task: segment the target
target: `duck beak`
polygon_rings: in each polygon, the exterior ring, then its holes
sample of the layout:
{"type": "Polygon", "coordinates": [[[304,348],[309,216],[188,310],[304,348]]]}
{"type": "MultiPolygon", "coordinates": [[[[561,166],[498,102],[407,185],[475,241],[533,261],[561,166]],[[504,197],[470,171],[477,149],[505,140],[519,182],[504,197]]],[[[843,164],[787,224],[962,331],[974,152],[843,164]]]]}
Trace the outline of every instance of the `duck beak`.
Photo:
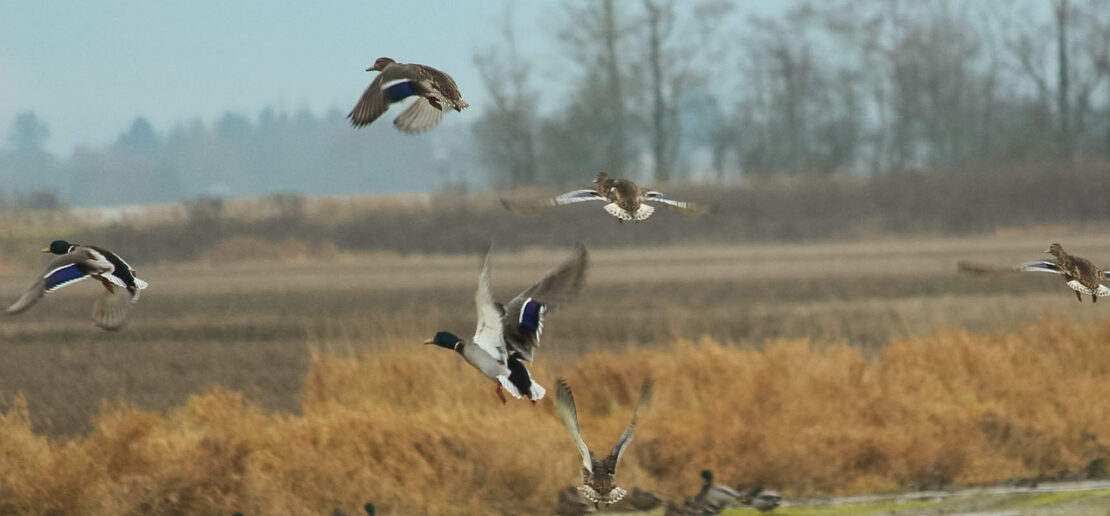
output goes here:
{"type": "Polygon", "coordinates": [[[51,252],[49,247],[41,250],[42,253],[49,253],[51,252]]]}
{"type": "Polygon", "coordinates": [[[370,68],[366,68],[365,71],[370,72],[368,71],[372,71],[376,70],[372,67],[368,67],[370,68]]]}
{"type": "Polygon", "coordinates": [[[435,343],[434,339],[429,339],[423,342],[426,345],[432,344],[436,344],[435,343]]]}

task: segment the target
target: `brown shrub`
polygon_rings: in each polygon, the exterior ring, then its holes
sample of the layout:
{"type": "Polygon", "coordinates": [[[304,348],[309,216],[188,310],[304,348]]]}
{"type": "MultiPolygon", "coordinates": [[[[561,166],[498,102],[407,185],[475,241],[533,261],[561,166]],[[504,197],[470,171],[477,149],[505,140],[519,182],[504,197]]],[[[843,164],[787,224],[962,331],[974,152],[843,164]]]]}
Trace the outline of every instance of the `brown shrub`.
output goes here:
{"type": "MultiPolygon", "coordinates": [[[[804,341],[770,341],[762,351],[729,348],[710,340],[678,340],[664,349],[593,353],[555,370],[541,363],[532,372],[548,388],[561,375],[575,386],[584,437],[600,452],[610,447],[629,420],[640,380],[652,376],[658,392],[621,467],[620,480],[673,497],[697,490],[699,470],[711,467],[723,482],[756,481],[794,495],[982,482],[1080,467],[1091,459],[1090,448],[1110,426],[1110,407],[1077,401],[1098,398],[1110,388],[1110,320],[1082,325],[1050,319],[1012,334],[975,335],[959,330],[895,342],[872,361],[850,346],[815,347],[804,341]]],[[[577,480],[578,458],[549,401],[534,407],[525,402],[497,403],[487,382],[447,351],[394,349],[358,356],[313,355],[299,416],[263,412],[232,391],[217,388],[191,397],[184,406],[164,416],[123,405],[104,405],[88,437],[56,441],[32,434],[25,404],[19,398],[0,420],[0,506],[34,514],[54,509],[69,513],[112,514],[222,512],[317,514],[339,507],[354,513],[367,499],[376,502],[385,514],[514,514],[547,512],[560,488],[577,480]]]]}

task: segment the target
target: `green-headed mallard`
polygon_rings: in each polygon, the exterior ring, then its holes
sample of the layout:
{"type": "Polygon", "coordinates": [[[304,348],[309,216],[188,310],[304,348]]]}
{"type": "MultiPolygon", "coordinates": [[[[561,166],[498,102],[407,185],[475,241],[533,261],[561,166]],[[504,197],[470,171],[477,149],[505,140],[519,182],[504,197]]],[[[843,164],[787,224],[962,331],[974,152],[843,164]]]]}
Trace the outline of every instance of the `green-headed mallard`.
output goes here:
{"type": "Polygon", "coordinates": [[[643,189],[630,180],[610,178],[605,172],[600,172],[594,182],[596,188],[576,190],[562,194],[538,204],[534,203],[502,201],[503,206],[514,212],[532,212],[552,207],[588,201],[609,201],[603,208],[609,213],[617,218],[619,222],[646,220],[654,211],[654,207],[643,203],[648,202],[657,202],[688,215],[699,215],[705,213],[705,209],[695,204],[671,199],[657,191],[643,189]]]}
{"type": "Polygon", "coordinates": [[[713,473],[709,470],[704,470],[700,473],[703,480],[702,488],[694,498],[694,502],[704,505],[720,509],[739,504],[742,494],[727,485],[714,483],[713,473]]]}
{"type": "Polygon", "coordinates": [[[518,399],[525,395],[534,403],[545,396],[545,389],[534,381],[522,361],[532,362],[534,350],[538,347],[543,329],[543,317],[552,308],[571,299],[581,289],[588,263],[588,254],[583,244],[578,244],[574,255],[553,271],[505,304],[494,302],[490,288],[490,268],[488,251],[479,276],[479,284],[475,297],[478,315],[477,328],[471,342],[466,342],[451,332],[441,331],[425,342],[456,351],[466,361],[495,382],[495,392],[502,403],[506,402],[502,388],[518,399]]]}
{"type": "Polygon", "coordinates": [[[446,73],[425,65],[409,63],[399,63],[388,57],[381,57],[375,61],[374,65],[366,70],[379,72],[348,116],[355,127],[362,127],[370,124],[383,114],[391,104],[403,101],[412,95],[418,97],[412,104],[398,115],[394,121],[395,127],[402,132],[413,134],[426,132],[438,124],[447,110],[452,109],[459,111],[468,107],[468,103],[462,99],[454,80],[446,73]]]}
{"type": "MultiPolygon", "coordinates": [[[[131,304],[138,301],[141,290],[147,288],[148,284],[135,276],[135,271],[117,254],[97,246],[72,244],[64,240],[55,240],[41,252],[60,255],[49,264],[46,270],[18,300],[7,309],[7,314],[17,314],[29,308],[45,294],[90,277],[98,279],[110,295],[115,292],[115,288],[125,289],[129,293],[131,304]]],[[[118,316],[105,316],[98,320],[98,324],[108,329],[112,329],[122,322],[118,316]]]]}
{"type": "Polygon", "coordinates": [[[639,402],[630,423],[617,442],[608,456],[601,460],[596,459],[585,443],[581,435],[572,391],[566,381],[561,378],[557,380],[556,407],[562,421],[577,446],[583,463],[582,474],[583,485],[578,487],[579,493],[588,500],[594,503],[595,508],[615,503],[625,496],[626,491],[616,485],[615,474],[621,457],[631,442],[636,422],[650,405],[652,384],[651,380],[645,380],[641,387],[639,402]]]}
{"type": "Polygon", "coordinates": [[[1000,267],[962,262],[957,263],[959,271],[981,274],[988,273],[1016,271],[1021,272],[1044,272],[1062,275],[1068,287],[1074,290],[1077,298],[1081,303],[1083,294],[1091,295],[1092,302],[1097,302],[1098,297],[1110,296],[1110,288],[1100,283],[1110,279],[1110,273],[1103,271],[1088,260],[1077,256],[1070,255],[1057,243],[1053,243],[1045,252],[1054,256],[1056,260],[1050,261],[1046,260],[1025,262],[1012,267],[1000,267]]]}

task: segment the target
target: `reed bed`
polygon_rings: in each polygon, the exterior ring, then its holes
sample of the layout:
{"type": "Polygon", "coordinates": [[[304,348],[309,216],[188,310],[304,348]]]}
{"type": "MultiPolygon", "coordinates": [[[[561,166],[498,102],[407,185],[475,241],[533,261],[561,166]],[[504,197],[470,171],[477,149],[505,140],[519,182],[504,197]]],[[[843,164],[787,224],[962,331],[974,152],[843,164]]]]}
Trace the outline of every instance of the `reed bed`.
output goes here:
{"type": "MultiPolygon", "coordinates": [[[[1110,405],[1098,402],[1110,388],[1110,319],[1079,323],[1050,316],[1014,332],[981,334],[945,329],[933,335],[894,340],[873,358],[846,344],[816,345],[806,340],[777,340],[743,350],[708,338],[673,340],[650,349],[589,353],[576,360],[534,367],[533,374],[549,388],[560,375],[574,387],[586,440],[600,453],[610,447],[630,418],[640,381],[650,375],[658,392],[622,464],[619,480],[674,498],[697,491],[699,470],[710,468],[726,482],[759,482],[791,496],[882,491],[946,483],[968,484],[1077,468],[1107,452],[1110,405]]],[[[388,342],[372,352],[335,329],[312,332],[312,353],[297,414],[264,410],[238,392],[216,386],[189,397],[184,404],[163,414],[120,403],[103,403],[86,436],[50,439],[33,431],[25,401],[17,397],[0,418],[0,513],[131,514],[324,514],[336,507],[354,513],[367,501],[374,501],[383,514],[551,514],[557,490],[578,480],[579,459],[549,400],[534,406],[520,400],[501,406],[488,383],[444,349],[414,353],[388,342]]],[[[388,338],[409,339],[403,330],[388,338]]]]}

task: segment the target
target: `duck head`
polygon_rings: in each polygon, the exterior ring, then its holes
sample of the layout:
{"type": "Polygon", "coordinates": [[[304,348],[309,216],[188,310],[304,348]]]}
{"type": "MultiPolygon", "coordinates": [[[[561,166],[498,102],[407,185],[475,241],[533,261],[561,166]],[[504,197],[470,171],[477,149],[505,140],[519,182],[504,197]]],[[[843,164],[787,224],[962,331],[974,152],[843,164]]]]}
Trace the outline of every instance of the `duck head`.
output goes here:
{"type": "Polygon", "coordinates": [[[596,184],[600,184],[607,180],[609,178],[608,177],[607,173],[603,172],[599,172],[597,177],[594,182],[596,184]]]}
{"type": "Polygon", "coordinates": [[[393,59],[386,57],[379,57],[375,62],[372,67],[366,69],[366,71],[381,71],[390,64],[395,63],[393,59]]]}
{"type": "Polygon", "coordinates": [[[703,470],[700,475],[704,480],[707,483],[712,483],[713,481],[713,474],[711,470],[703,470]]]}
{"type": "Polygon", "coordinates": [[[64,240],[56,240],[51,243],[49,247],[43,249],[42,253],[51,253],[61,255],[67,254],[76,246],[64,240]]]}
{"type": "Polygon", "coordinates": [[[452,333],[444,331],[439,331],[433,338],[425,341],[425,345],[431,344],[448,349],[457,350],[461,339],[452,333]]]}
{"type": "Polygon", "coordinates": [[[373,503],[367,503],[364,505],[364,509],[368,515],[369,516],[375,516],[376,512],[375,511],[375,507],[373,503]]]}
{"type": "Polygon", "coordinates": [[[1057,243],[1052,243],[1048,249],[1045,252],[1059,258],[1066,255],[1061,245],[1057,243]]]}

